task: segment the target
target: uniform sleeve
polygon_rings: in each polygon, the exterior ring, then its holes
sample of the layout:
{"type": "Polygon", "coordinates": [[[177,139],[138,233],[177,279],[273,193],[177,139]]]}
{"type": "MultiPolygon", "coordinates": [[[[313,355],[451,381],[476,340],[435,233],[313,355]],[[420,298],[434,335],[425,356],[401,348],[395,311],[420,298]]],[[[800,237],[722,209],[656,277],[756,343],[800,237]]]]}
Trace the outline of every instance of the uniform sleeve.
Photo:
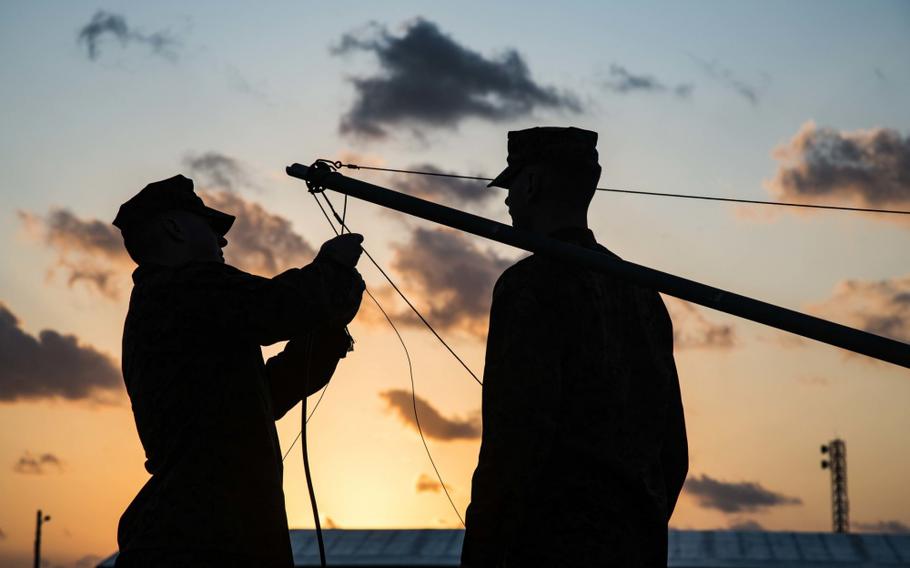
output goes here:
{"type": "Polygon", "coordinates": [[[318,329],[343,327],[353,318],[359,305],[361,280],[356,271],[317,257],[314,262],[302,268],[291,269],[270,279],[251,275],[228,267],[226,296],[220,304],[228,303],[229,307],[218,312],[230,321],[222,322],[226,329],[260,345],[266,345],[304,335],[318,329]]]}
{"type": "Polygon", "coordinates": [[[304,398],[317,392],[329,382],[340,359],[345,357],[350,343],[349,337],[343,328],[327,328],[290,340],[281,353],[270,358],[266,363],[266,372],[275,420],[279,419],[304,398]]]}
{"type": "Polygon", "coordinates": [[[465,540],[462,555],[462,566],[479,567],[499,565],[506,545],[513,536],[525,502],[532,497],[530,493],[540,475],[540,469],[551,449],[556,427],[556,413],[559,406],[561,376],[559,360],[561,349],[553,305],[508,271],[497,284],[492,305],[484,378],[482,411],[483,419],[483,435],[478,466],[473,477],[471,503],[467,512],[465,540]]]}

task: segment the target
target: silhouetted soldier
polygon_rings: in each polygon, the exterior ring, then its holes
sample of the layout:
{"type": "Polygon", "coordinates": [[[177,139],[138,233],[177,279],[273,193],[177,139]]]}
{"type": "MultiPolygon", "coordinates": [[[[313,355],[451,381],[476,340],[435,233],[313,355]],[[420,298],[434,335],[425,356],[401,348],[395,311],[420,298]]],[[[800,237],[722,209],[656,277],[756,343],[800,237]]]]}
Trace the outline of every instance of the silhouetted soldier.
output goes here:
{"type": "MultiPolygon", "coordinates": [[[[658,293],[551,258],[534,255],[507,269],[497,282],[493,294],[483,387],[483,438],[468,511],[462,561],[464,567],[521,566],[665,566],[667,561],[667,525],[688,470],[687,443],[678,380],[674,364],[672,324],[658,293]]],[[[596,147],[597,133],[579,129],[546,127],[508,133],[508,167],[489,185],[508,188],[507,204],[514,226],[613,255],[597,243],[587,224],[587,210],[600,175],[596,147]]]]}
{"type": "Polygon", "coordinates": [[[282,484],[282,459],[274,422],[296,404],[326,384],[351,344],[344,327],[357,313],[364,285],[355,268],[363,237],[349,234],[326,242],[311,265],[290,270],[270,279],[251,275],[225,264],[221,250],[234,217],[205,206],[193,190],[192,180],[179,176],[150,184],[122,206],[113,224],[121,229],[127,251],[138,264],[123,336],[122,370],[151,477],[123,514],[118,531],[119,566],[293,566],[282,484]],[[263,363],[260,346],[291,339],[282,353],[263,363]]]}

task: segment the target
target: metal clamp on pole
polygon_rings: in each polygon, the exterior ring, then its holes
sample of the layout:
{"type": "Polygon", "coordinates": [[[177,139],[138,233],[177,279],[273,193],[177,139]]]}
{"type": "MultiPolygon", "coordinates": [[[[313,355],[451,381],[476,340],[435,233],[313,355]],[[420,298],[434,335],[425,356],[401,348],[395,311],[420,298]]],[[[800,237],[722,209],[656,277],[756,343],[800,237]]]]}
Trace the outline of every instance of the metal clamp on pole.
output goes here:
{"type": "Polygon", "coordinates": [[[613,276],[643,287],[653,289],[684,300],[904,367],[910,369],[910,345],[904,343],[781,307],[612,257],[599,252],[506,225],[501,223],[344,176],[333,169],[328,160],[318,160],[312,168],[296,163],[286,168],[287,174],[306,181],[310,191],[329,189],[388,208],[531,252],[545,255],[613,276]]]}

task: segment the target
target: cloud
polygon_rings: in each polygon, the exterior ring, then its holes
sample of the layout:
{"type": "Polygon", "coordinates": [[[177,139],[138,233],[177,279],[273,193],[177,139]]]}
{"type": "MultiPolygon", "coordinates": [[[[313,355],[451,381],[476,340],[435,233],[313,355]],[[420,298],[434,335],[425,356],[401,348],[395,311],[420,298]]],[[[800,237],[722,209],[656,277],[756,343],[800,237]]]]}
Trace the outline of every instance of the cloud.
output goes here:
{"type": "MultiPolygon", "coordinates": [[[[427,492],[438,493],[442,491],[443,485],[435,478],[423,473],[421,473],[415,484],[415,489],[417,493],[427,492]]],[[[452,491],[451,485],[445,484],[445,488],[449,491],[452,491]]]]}
{"type": "Polygon", "coordinates": [[[218,190],[235,191],[242,187],[258,188],[252,181],[246,168],[236,159],[221,153],[211,151],[198,155],[191,154],[184,157],[183,162],[188,169],[197,189],[202,188],[210,190],[218,190]]]}
{"type": "Polygon", "coordinates": [[[312,261],[317,251],[299,234],[293,230],[291,222],[283,216],[271,213],[257,203],[246,200],[236,194],[225,191],[218,192],[201,192],[204,200],[209,206],[236,216],[236,220],[226,237],[229,243],[224,250],[226,262],[250,272],[270,276],[289,268],[302,266],[312,261]]]}
{"type": "Polygon", "coordinates": [[[765,531],[765,528],[761,524],[754,520],[750,519],[739,519],[732,521],[729,525],[729,530],[738,531],[765,531]]]}
{"type": "Polygon", "coordinates": [[[42,330],[36,338],[24,331],[15,315],[0,302],[0,401],[30,400],[59,397],[69,400],[93,399],[102,400],[101,395],[121,390],[123,386],[121,374],[114,361],[108,356],[87,345],[81,344],[74,335],[64,335],[49,329],[42,330]]]}
{"type": "Polygon", "coordinates": [[[703,310],[690,303],[668,296],[664,296],[665,302],[673,322],[674,344],[678,349],[729,349],[736,345],[735,328],[730,324],[723,324],[712,321],[705,316],[703,310]]]}
{"type": "MultiPolygon", "coordinates": [[[[481,427],[479,414],[466,418],[446,418],[428,402],[419,396],[415,400],[423,434],[428,438],[444,441],[466,440],[479,438],[481,433],[481,427]]],[[[408,390],[392,389],[378,394],[386,403],[389,409],[393,410],[405,424],[415,429],[417,428],[414,412],[414,402],[411,394],[408,390]]]]}
{"type": "MultiPolygon", "coordinates": [[[[500,198],[504,194],[486,186],[486,182],[481,181],[442,177],[402,174],[394,176],[394,184],[397,190],[420,198],[438,202],[453,206],[462,206],[485,203],[492,198],[500,198]]],[[[438,168],[431,164],[424,163],[414,165],[408,168],[412,170],[441,174],[453,173],[438,168]]]]}
{"type": "Polygon", "coordinates": [[[759,99],[758,89],[753,85],[737,77],[731,69],[723,66],[715,60],[710,61],[691,55],[690,56],[705,73],[710,78],[733,90],[737,94],[754,106],[758,105],[759,99]]]}
{"type": "Polygon", "coordinates": [[[378,60],[381,71],[371,76],[351,78],[357,96],[353,106],[340,122],[341,133],[373,138],[387,137],[389,127],[408,125],[418,132],[425,127],[455,127],[463,120],[471,117],[500,121],[528,115],[538,107],[578,112],[582,109],[573,95],[540,85],[532,78],[524,58],[513,48],[491,59],[458,43],[440,30],[435,23],[419,18],[407,24],[402,35],[393,35],[383,26],[373,23],[363,33],[346,33],[338,45],[331,50],[335,54],[345,54],[357,51],[371,52],[378,60]]]}
{"type": "Polygon", "coordinates": [[[5,532],[1,529],[0,530],[0,540],[2,540],[6,539],[7,536],[5,532]]]}
{"type": "Polygon", "coordinates": [[[870,523],[860,522],[854,522],[852,525],[853,528],[861,532],[885,533],[892,534],[905,534],[910,533],[910,526],[898,520],[893,520],[883,521],[879,521],[870,523]]]}
{"type": "Polygon", "coordinates": [[[38,456],[32,454],[26,450],[13,467],[13,471],[20,474],[33,475],[42,475],[48,472],[49,469],[53,469],[58,472],[62,472],[63,468],[63,463],[58,457],[50,453],[45,453],[38,456]]]}
{"type": "MultiPolygon", "coordinates": [[[[513,261],[501,257],[489,250],[483,250],[462,234],[453,230],[417,228],[408,243],[395,245],[391,265],[401,278],[420,293],[429,309],[424,316],[441,329],[460,329],[479,337],[486,334],[493,285],[500,275],[513,261]]],[[[418,325],[419,321],[404,313],[405,321],[418,325]]]]}
{"type": "Polygon", "coordinates": [[[903,136],[896,130],[881,128],[844,132],[829,128],[818,128],[813,121],[807,121],[790,141],[776,148],[771,155],[780,163],[773,179],[765,183],[766,188],[778,198],[798,202],[839,201],[847,200],[864,206],[876,208],[897,207],[910,207],[910,136],[903,136]]]}
{"type": "Polygon", "coordinates": [[[728,482],[717,480],[704,474],[700,477],[690,477],[685,481],[684,490],[689,494],[696,498],[701,508],[716,509],[726,513],[754,512],[759,510],[777,506],[802,504],[801,498],[791,497],[766,489],[756,482],[728,482]]]}
{"type": "Polygon", "coordinates": [[[824,301],[808,306],[808,311],[816,315],[875,334],[910,343],[910,275],[877,281],[847,280],[837,284],[831,296],[824,301]]]}
{"type": "Polygon", "coordinates": [[[124,16],[99,9],[93,16],[90,22],[80,28],[77,34],[77,42],[84,44],[90,60],[97,60],[100,55],[101,38],[105,36],[111,36],[119,41],[120,45],[124,47],[131,43],[143,44],[151,49],[152,53],[170,60],[176,59],[176,54],[174,50],[179,43],[166,32],[161,31],[149,34],[145,34],[129,26],[124,16]]]}
{"type": "Polygon", "coordinates": [[[80,283],[87,285],[108,298],[118,298],[122,284],[117,274],[133,266],[123,246],[120,231],[109,223],[94,219],[81,219],[68,209],[54,208],[44,217],[27,212],[19,211],[18,216],[30,235],[57,252],[57,258],[51,274],[59,270],[65,274],[67,285],[71,287],[80,283]]]}
{"type": "Polygon", "coordinates": [[[694,88],[692,84],[688,83],[670,87],[653,76],[633,74],[624,67],[616,64],[611,64],[609,71],[609,78],[603,82],[603,87],[608,90],[622,94],[627,94],[633,92],[651,92],[658,93],[669,92],[681,98],[686,98],[690,96],[694,88]]]}

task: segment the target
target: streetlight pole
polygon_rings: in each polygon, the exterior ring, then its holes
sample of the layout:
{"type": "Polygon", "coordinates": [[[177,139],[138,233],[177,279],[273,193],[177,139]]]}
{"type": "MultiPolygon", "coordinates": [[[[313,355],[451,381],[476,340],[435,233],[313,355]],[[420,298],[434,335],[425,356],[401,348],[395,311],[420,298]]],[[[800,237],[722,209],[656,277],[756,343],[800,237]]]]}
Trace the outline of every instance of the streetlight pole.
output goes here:
{"type": "Polygon", "coordinates": [[[41,510],[39,509],[36,516],[36,534],[34,548],[34,568],[40,568],[41,562],[40,558],[41,556],[41,532],[43,523],[50,521],[51,517],[48,515],[43,515],[41,510]]]}

